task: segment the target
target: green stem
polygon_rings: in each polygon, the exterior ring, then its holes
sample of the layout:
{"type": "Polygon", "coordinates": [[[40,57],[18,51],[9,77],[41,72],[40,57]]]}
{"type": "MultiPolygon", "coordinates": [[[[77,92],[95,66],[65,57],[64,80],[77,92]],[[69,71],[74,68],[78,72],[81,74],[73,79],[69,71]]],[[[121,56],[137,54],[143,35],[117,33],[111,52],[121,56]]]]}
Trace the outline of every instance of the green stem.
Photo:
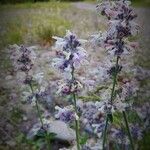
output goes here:
{"type": "Polygon", "coordinates": [[[36,100],[36,107],[39,118],[42,126],[43,129],[44,127],[44,123],[43,122],[41,113],[39,107],[37,97],[36,100]]]}
{"type": "Polygon", "coordinates": [[[109,118],[108,120],[108,114],[106,117],[105,130],[104,128],[103,139],[103,150],[105,150],[106,137],[107,133],[108,122],[109,118]]]}
{"type": "MultiPolygon", "coordinates": [[[[113,78],[113,85],[111,95],[111,105],[113,101],[115,88],[117,81],[118,70],[117,70],[114,75],[113,78]]],[[[119,58],[121,57],[117,56],[117,58],[115,68],[117,69],[118,68],[119,58]]]]}
{"type": "MultiPolygon", "coordinates": [[[[42,117],[38,103],[38,100],[36,96],[35,95],[36,102],[35,100],[36,105],[36,109],[37,109],[38,116],[40,120],[42,128],[44,127],[44,123],[43,122],[42,117]]],[[[29,85],[32,92],[33,95],[34,93],[34,92],[31,82],[29,85]]]]}
{"type": "MultiPolygon", "coordinates": [[[[36,102],[35,100],[37,112],[38,113],[38,117],[39,117],[42,128],[44,129],[44,124],[42,118],[42,114],[41,114],[38,102],[38,99],[35,95],[36,102]]],[[[50,150],[51,150],[51,148],[50,141],[46,130],[46,138],[45,136],[47,143],[47,149],[50,150]]],[[[31,82],[29,85],[32,92],[33,95],[34,93],[34,92],[31,82]]]]}
{"type": "MultiPolygon", "coordinates": [[[[80,150],[80,146],[79,135],[79,120],[76,119],[75,122],[76,138],[77,146],[77,150],[80,150]]],[[[76,97],[75,93],[73,93],[73,97],[75,110],[76,114],[78,115],[76,103],[76,97]]]]}
{"type": "MultiPolygon", "coordinates": [[[[80,144],[79,137],[80,139],[79,134],[79,120],[77,119],[75,119],[75,124],[76,138],[77,146],[77,150],[80,150],[80,144]]],[[[78,115],[77,107],[76,102],[76,95],[73,91],[72,97],[73,95],[74,107],[76,115],[78,115]]],[[[74,81],[74,67],[72,64],[72,72],[71,73],[72,77],[72,81],[74,81]]]]}
{"type": "Polygon", "coordinates": [[[123,116],[127,130],[128,135],[130,142],[132,150],[135,150],[133,141],[132,136],[130,131],[128,122],[127,117],[125,111],[121,112],[123,113],[123,116]]]}
{"type": "MultiPolygon", "coordinates": [[[[113,84],[112,88],[110,101],[112,105],[113,99],[114,101],[114,96],[115,88],[117,81],[118,70],[116,70],[116,71],[113,77],[113,84]]],[[[107,130],[109,118],[108,114],[107,113],[106,120],[105,127],[103,135],[103,150],[105,149],[105,145],[106,139],[107,130]]],[[[118,68],[119,58],[121,57],[117,56],[117,58],[115,67],[116,69],[118,68]]]]}

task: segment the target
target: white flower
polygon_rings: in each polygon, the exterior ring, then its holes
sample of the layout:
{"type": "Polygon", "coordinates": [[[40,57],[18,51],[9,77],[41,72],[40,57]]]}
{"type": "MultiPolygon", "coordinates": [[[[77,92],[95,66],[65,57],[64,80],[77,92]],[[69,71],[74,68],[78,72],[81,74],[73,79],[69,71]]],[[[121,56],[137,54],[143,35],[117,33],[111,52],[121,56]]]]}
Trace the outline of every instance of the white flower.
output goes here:
{"type": "Polygon", "coordinates": [[[39,84],[41,84],[43,80],[44,76],[44,74],[45,73],[41,72],[39,73],[38,73],[33,76],[36,81],[38,81],[39,84]]]}

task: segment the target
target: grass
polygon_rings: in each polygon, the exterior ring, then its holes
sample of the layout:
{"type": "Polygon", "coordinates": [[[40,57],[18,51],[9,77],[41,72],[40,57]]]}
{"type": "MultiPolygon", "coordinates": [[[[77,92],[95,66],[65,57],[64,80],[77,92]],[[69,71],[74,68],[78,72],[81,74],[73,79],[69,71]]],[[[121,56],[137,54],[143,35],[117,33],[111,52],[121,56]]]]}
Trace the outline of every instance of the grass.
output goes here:
{"type": "Polygon", "coordinates": [[[52,41],[52,35],[56,35],[61,36],[64,34],[66,29],[70,29],[71,25],[71,23],[65,19],[62,14],[65,10],[69,9],[69,4],[67,3],[50,2],[46,3],[39,3],[41,2],[33,4],[34,3],[28,3],[12,5],[0,5],[0,21],[1,19],[0,26],[0,48],[4,48],[10,44],[19,44],[23,43],[27,44],[40,43],[44,43],[44,44],[53,42],[52,41]]]}
{"type": "Polygon", "coordinates": [[[148,0],[130,0],[133,2],[133,6],[138,7],[150,7],[150,1],[148,0]]]}
{"type": "MultiPolygon", "coordinates": [[[[138,7],[150,7],[150,1],[148,0],[131,0],[133,6],[138,7]]],[[[84,2],[93,3],[101,2],[103,0],[84,0],[84,2]]]]}

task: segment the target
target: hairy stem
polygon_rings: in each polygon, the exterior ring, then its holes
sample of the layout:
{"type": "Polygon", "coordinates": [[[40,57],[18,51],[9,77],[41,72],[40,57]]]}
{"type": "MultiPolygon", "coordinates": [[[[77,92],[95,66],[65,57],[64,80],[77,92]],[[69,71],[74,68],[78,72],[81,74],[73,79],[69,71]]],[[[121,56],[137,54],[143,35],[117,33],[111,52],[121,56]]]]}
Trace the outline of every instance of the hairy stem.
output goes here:
{"type": "MultiPolygon", "coordinates": [[[[36,95],[35,97],[36,101],[35,102],[38,115],[38,116],[40,120],[41,126],[44,130],[44,125],[41,112],[40,111],[39,104],[38,103],[38,99],[36,95]]],[[[50,150],[51,150],[50,140],[49,139],[47,131],[46,130],[46,135],[45,139],[47,143],[47,149],[50,150]]],[[[29,85],[32,92],[33,95],[34,93],[34,92],[31,82],[29,85]]]]}
{"type": "MultiPolygon", "coordinates": [[[[80,150],[80,146],[79,135],[79,120],[77,119],[75,119],[75,123],[76,133],[76,138],[77,146],[77,150],[80,150]]],[[[75,110],[76,114],[78,115],[76,103],[76,97],[75,93],[73,93],[73,97],[75,110]]]]}
{"type": "Polygon", "coordinates": [[[105,150],[106,137],[107,133],[108,120],[108,114],[106,117],[106,121],[104,130],[103,135],[103,150],[105,150]]]}
{"type": "MultiPolygon", "coordinates": [[[[36,101],[35,102],[38,115],[39,118],[41,123],[42,128],[44,128],[44,124],[42,118],[42,114],[41,114],[38,102],[37,96],[35,96],[36,101]]],[[[32,92],[33,95],[34,93],[34,92],[31,82],[29,85],[32,92]]]]}
{"type": "MultiPolygon", "coordinates": [[[[77,119],[75,119],[75,125],[76,135],[77,149],[78,150],[80,150],[80,144],[79,137],[80,139],[79,134],[79,120],[77,119]]],[[[76,102],[76,95],[74,91],[72,95],[73,96],[74,106],[75,112],[77,116],[78,114],[76,102]]],[[[72,81],[74,81],[74,67],[72,64],[72,72],[71,73],[72,77],[72,81]]]]}
{"type": "MultiPolygon", "coordinates": [[[[117,81],[118,69],[117,71],[119,60],[119,58],[121,57],[117,56],[116,65],[115,64],[116,71],[113,76],[113,84],[111,94],[111,98],[110,99],[111,105],[113,103],[114,97],[115,88],[117,81]]],[[[109,117],[110,116],[107,116],[111,114],[108,114],[107,113],[106,120],[105,127],[103,135],[103,150],[105,149],[106,136],[107,132],[109,117]]]]}
{"type": "Polygon", "coordinates": [[[111,105],[114,99],[114,96],[115,88],[117,81],[118,69],[117,71],[119,60],[119,58],[121,57],[117,56],[116,65],[115,64],[116,72],[114,73],[113,80],[113,85],[111,95],[111,97],[110,101],[111,99],[111,105]]]}
{"type": "Polygon", "coordinates": [[[127,118],[126,113],[125,111],[121,112],[123,113],[123,116],[127,130],[128,135],[130,142],[132,150],[135,150],[133,141],[132,137],[129,126],[127,118]]]}

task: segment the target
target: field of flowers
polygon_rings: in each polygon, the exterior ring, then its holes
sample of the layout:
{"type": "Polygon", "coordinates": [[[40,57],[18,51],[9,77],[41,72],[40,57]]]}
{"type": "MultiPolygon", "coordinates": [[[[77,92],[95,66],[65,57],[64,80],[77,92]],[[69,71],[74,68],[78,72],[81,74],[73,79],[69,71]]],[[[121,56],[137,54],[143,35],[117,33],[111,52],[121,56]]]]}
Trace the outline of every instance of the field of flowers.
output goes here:
{"type": "Polygon", "coordinates": [[[150,146],[149,142],[150,138],[150,116],[149,90],[150,86],[149,55],[149,34],[149,25],[145,16],[148,16],[149,8],[132,8],[129,0],[119,0],[117,1],[103,1],[97,4],[73,3],[61,3],[57,2],[37,3],[33,4],[29,3],[12,5],[1,5],[0,16],[1,20],[0,25],[0,36],[1,66],[0,105],[0,136],[0,150],[94,150],[149,150],[150,146]]]}

